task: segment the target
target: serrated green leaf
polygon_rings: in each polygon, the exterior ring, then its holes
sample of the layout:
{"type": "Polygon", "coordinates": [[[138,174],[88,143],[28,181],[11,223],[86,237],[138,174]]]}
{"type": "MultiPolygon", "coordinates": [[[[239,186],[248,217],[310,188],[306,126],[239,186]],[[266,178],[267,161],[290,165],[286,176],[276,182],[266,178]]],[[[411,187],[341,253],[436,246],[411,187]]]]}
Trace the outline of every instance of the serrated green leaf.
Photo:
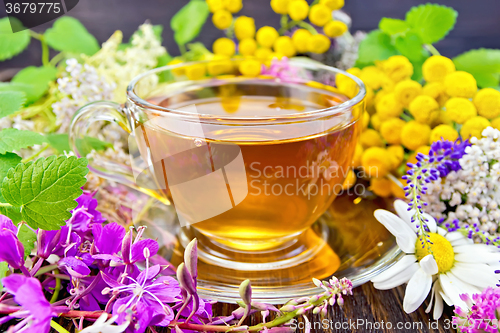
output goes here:
{"type": "Polygon", "coordinates": [[[36,94],[36,89],[34,85],[25,83],[18,83],[10,82],[8,83],[4,82],[0,82],[0,91],[16,91],[21,92],[25,94],[26,100],[25,104],[30,104],[38,100],[39,99],[36,94]]]}
{"type": "MultiPolygon", "coordinates": [[[[159,78],[159,82],[168,82],[172,81],[174,77],[173,76],[171,72],[172,71],[162,71],[157,74],[159,78]]],[[[162,67],[167,65],[173,58],[167,53],[157,58],[157,67],[162,67]]]]}
{"type": "Polygon", "coordinates": [[[398,36],[395,41],[395,47],[402,55],[406,57],[411,61],[419,61],[422,57],[422,42],[419,36],[415,33],[410,31],[403,36],[398,36]]]}
{"type": "Polygon", "coordinates": [[[35,101],[41,98],[47,91],[49,87],[49,83],[55,80],[57,73],[57,68],[50,66],[46,66],[40,67],[30,66],[23,69],[14,76],[11,82],[19,84],[28,84],[33,86],[33,90],[29,97],[30,101],[35,101]]]}
{"type": "MultiPolygon", "coordinates": [[[[14,167],[18,165],[21,162],[22,158],[16,154],[15,153],[11,153],[9,152],[0,156],[0,187],[1,185],[3,180],[6,176],[9,170],[14,167]]],[[[3,197],[1,193],[0,194],[0,202],[5,202],[3,197]]]]}
{"type": "Polygon", "coordinates": [[[12,222],[16,224],[23,220],[22,219],[21,211],[20,207],[0,207],[0,214],[4,215],[8,217],[12,220],[12,222]]]}
{"type": "Polygon", "coordinates": [[[23,224],[19,230],[17,235],[19,240],[23,245],[24,249],[24,257],[26,258],[31,252],[34,249],[35,245],[35,241],[37,240],[37,236],[35,232],[34,232],[29,228],[25,225],[23,224]]]}
{"type": "Polygon", "coordinates": [[[14,113],[20,109],[24,105],[26,101],[26,97],[24,92],[16,91],[0,91],[0,118],[7,116],[14,113]]]}
{"type": "Polygon", "coordinates": [[[398,52],[391,42],[391,39],[389,35],[379,30],[375,30],[370,32],[366,37],[360,44],[358,52],[358,58],[356,62],[356,67],[363,67],[371,64],[377,60],[384,60],[394,55],[398,54],[398,52]]]}
{"type": "Polygon", "coordinates": [[[414,7],[406,14],[406,21],[419,36],[424,44],[432,44],[444,38],[454,27],[458,14],[453,8],[441,5],[433,4],[428,3],[414,7]]]}
{"type": "Polygon", "coordinates": [[[77,206],[75,199],[82,194],[81,186],[86,182],[85,176],[88,171],[87,165],[88,161],[84,158],[60,156],[51,156],[47,158],[40,158],[36,161],[25,164],[21,163],[16,168],[9,171],[1,186],[1,191],[7,203],[20,208],[23,220],[34,229],[39,228],[47,230],[59,229],[71,216],[70,211],[77,206]]]}
{"type": "MultiPolygon", "coordinates": [[[[69,138],[68,134],[48,134],[47,139],[50,145],[58,151],[59,153],[70,152],[71,150],[69,143],[69,138]]],[[[82,145],[84,149],[87,149],[89,153],[93,149],[97,151],[104,150],[108,148],[113,148],[113,145],[111,143],[102,141],[98,139],[90,137],[84,137],[83,142],[80,138],[76,145],[82,145]],[[83,144],[79,143],[84,142],[83,144]]]]}
{"type": "Polygon", "coordinates": [[[379,24],[379,29],[383,31],[385,33],[390,35],[403,34],[407,32],[410,28],[408,24],[403,20],[390,18],[384,18],[386,17],[382,18],[379,24]]]}
{"type": "Polygon", "coordinates": [[[201,0],[192,0],[179,10],[172,18],[170,23],[171,27],[174,32],[174,38],[177,44],[183,45],[191,41],[198,36],[209,15],[209,8],[205,1],[201,0]]]}
{"type": "Polygon", "coordinates": [[[500,50],[494,49],[475,49],[464,53],[452,59],[453,60],[458,71],[459,70],[466,71],[472,74],[475,78],[479,87],[483,88],[486,87],[493,87],[498,86],[499,79],[498,75],[500,72],[500,50]]]}
{"type": "Polygon", "coordinates": [[[21,25],[21,22],[17,19],[13,17],[10,18],[10,22],[8,17],[3,17],[5,18],[0,19],[0,62],[11,58],[26,49],[30,42],[30,38],[29,30],[25,30],[19,31],[15,33],[12,32],[11,23],[21,25]]]}
{"type": "Polygon", "coordinates": [[[46,138],[42,135],[38,133],[26,130],[19,130],[12,128],[8,128],[0,131],[0,154],[5,154],[6,152],[10,152],[38,144],[46,143],[46,138]]]}
{"type": "Polygon", "coordinates": [[[63,16],[54,22],[53,27],[48,29],[44,34],[44,38],[49,46],[59,51],[81,54],[92,55],[99,50],[99,44],[97,41],[77,19],[67,16],[63,16]]]}
{"type": "Polygon", "coordinates": [[[2,279],[7,276],[8,271],[9,271],[7,262],[0,262],[0,290],[4,289],[3,288],[2,279]]]}

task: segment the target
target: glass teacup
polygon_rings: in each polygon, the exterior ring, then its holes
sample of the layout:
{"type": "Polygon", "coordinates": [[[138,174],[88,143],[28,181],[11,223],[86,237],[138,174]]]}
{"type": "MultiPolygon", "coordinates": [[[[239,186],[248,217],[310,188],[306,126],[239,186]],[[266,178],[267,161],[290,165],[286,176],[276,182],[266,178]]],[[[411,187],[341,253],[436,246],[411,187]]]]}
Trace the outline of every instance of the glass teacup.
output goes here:
{"type": "MultiPolygon", "coordinates": [[[[87,135],[89,127],[95,121],[113,121],[130,133],[129,144],[135,147],[141,162],[128,167],[106,159],[91,161],[90,168],[99,175],[125,184],[149,194],[166,203],[173,203],[183,230],[185,240],[194,236],[205,239],[205,257],[203,243],[200,247],[202,260],[223,266],[236,261],[234,268],[248,271],[261,270],[270,253],[280,253],[279,263],[286,259],[289,268],[311,257],[299,256],[318,244],[310,240],[299,246],[298,241],[331,204],[338,193],[349,170],[360,130],[360,121],[364,108],[365,87],[359,79],[341,70],[308,61],[274,60],[270,63],[260,65],[260,73],[248,73],[248,66],[256,66],[257,59],[230,59],[189,63],[154,69],[135,78],[127,88],[127,103],[123,106],[109,102],[96,102],[81,108],[73,120],[70,132],[70,140],[77,155],[85,155],[77,143],[87,135]],[[263,255],[256,262],[246,262],[245,254],[259,254],[263,255]]],[[[285,267],[281,264],[267,267],[285,267]]]]}

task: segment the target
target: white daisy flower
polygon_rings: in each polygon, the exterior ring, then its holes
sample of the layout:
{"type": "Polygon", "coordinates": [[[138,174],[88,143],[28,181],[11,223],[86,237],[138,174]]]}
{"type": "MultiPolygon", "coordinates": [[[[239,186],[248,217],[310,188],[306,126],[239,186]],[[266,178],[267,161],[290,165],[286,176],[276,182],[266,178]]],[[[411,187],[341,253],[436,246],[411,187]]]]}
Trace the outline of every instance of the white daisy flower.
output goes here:
{"type": "Polygon", "coordinates": [[[125,331],[129,325],[129,321],[125,322],[118,326],[112,325],[118,317],[114,316],[107,320],[108,316],[108,313],[103,313],[94,323],[94,324],[83,329],[80,333],[120,333],[125,331]]]}
{"type": "Polygon", "coordinates": [[[471,294],[479,293],[488,286],[493,287],[497,284],[499,279],[495,272],[500,266],[500,252],[496,247],[483,244],[476,244],[459,232],[449,232],[442,228],[437,226],[435,219],[424,213],[429,231],[432,255],[428,249],[427,244],[423,248],[420,237],[417,233],[417,224],[410,221],[415,211],[407,211],[408,204],[401,200],[397,200],[394,204],[397,215],[382,209],[375,211],[374,216],[396,237],[396,241],[399,247],[405,254],[398,262],[371,280],[375,288],[385,290],[407,283],[403,304],[403,308],[406,313],[410,313],[416,310],[424,301],[430,292],[432,293],[430,303],[426,310],[428,314],[434,302],[433,318],[438,319],[443,313],[443,300],[449,305],[456,305],[463,309],[468,308],[465,302],[461,300],[459,295],[464,293],[471,294]]]}

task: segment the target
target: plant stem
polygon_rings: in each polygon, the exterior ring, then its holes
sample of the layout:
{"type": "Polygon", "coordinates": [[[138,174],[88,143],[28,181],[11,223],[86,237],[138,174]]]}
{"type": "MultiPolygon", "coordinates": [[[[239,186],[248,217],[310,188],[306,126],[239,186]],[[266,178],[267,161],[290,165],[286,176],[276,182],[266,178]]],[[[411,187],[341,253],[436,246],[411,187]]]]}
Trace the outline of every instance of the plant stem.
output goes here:
{"type": "Polygon", "coordinates": [[[42,52],[42,63],[44,66],[48,66],[50,65],[49,58],[49,51],[48,44],[46,43],[43,35],[30,30],[30,34],[33,38],[37,39],[41,42],[42,52]]]}
{"type": "Polygon", "coordinates": [[[234,29],[235,19],[233,19],[230,26],[226,29],[226,37],[230,39],[233,39],[234,35],[234,29]]]}
{"type": "Polygon", "coordinates": [[[65,53],[63,52],[61,52],[59,53],[53,57],[50,61],[50,65],[54,66],[65,57],[65,53]]]}
{"type": "Polygon", "coordinates": [[[440,55],[439,51],[431,44],[425,44],[426,49],[433,55],[440,55]]]}
{"type": "Polygon", "coordinates": [[[50,325],[53,329],[60,333],[69,333],[68,331],[57,323],[52,320],[51,319],[50,325]]]}
{"type": "MultiPolygon", "coordinates": [[[[61,279],[57,277],[56,278],[56,283],[55,287],[54,292],[50,300],[50,302],[51,304],[58,300],[59,292],[61,288],[61,279]]],[[[58,269],[54,269],[54,273],[57,274],[59,273],[58,269]]]]}
{"type": "Polygon", "coordinates": [[[45,144],[43,148],[42,148],[36,153],[22,160],[21,163],[26,163],[34,159],[39,156],[42,152],[46,150],[49,146],[48,144],[45,144]]]}
{"type": "Polygon", "coordinates": [[[181,55],[183,55],[187,52],[185,44],[178,44],[180,52],[181,52],[181,55]]]}
{"type": "Polygon", "coordinates": [[[35,277],[37,277],[41,275],[51,271],[58,268],[58,265],[56,264],[51,264],[53,265],[48,265],[41,268],[40,268],[34,276],[35,277]]]}
{"type": "Polygon", "coordinates": [[[1,203],[0,201],[0,207],[11,207],[12,205],[8,203],[1,203]]]}
{"type": "Polygon", "coordinates": [[[302,21],[298,21],[300,22],[297,22],[297,25],[307,30],[313,34],[313,35],[318,34],[317,30],[310,24],[306,22],[302,21]]]}

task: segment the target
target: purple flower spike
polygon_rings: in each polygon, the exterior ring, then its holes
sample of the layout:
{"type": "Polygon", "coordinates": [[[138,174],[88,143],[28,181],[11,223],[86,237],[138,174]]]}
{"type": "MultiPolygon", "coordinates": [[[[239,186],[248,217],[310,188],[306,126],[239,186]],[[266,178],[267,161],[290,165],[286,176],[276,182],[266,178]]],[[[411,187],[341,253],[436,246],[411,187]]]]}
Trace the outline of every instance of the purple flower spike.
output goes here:
{"type": "Polygon", "coordinates": [[[83,278],[87,276],[91,273],[90,269],[88,267],[81,258],[73,257],[67,257],[62,259],[58,262],[59,266],[60,267],[65,268],[69,275],[70,275],[74,278],[83,278]]]}
{"type": "Polygon", "coordinates": [[[35,278],[30,278],[17,274],[13,274],[3,279],[2,282],[5,288],[10,294],[14,295],[14,299],[18,304],[22,306],[23,310],[29,312],[22,317],[26,318],[16,325],[16,328],[25,332],[33,332],[48,333],[50,330],[50,322],[52,317],[57,316],[57,314],[44,296],[40,282],[35,278]]]}
{"type": "Polygon", "coordinates": [[[122,243],[123,238],[126,232],[124,227],[114,222],[106,225],[104,227],[100,224],[94,224],[92,228],[92,232],[94,237],[94,242],[95,246],[100,254],[107,254],[112,255],[116,253],[120,250],[122,243]]]}
{"type": "Polygon", "coordinates": [[[14,225],[11,220],[4,216],[0,214],[0,257],[0,261],[4,261],[8,263],[9,266],[15,269],[20,269],[24,268],[24,248],[22,244],[18,239],[16,235],[17,229],[14,225]]]}

